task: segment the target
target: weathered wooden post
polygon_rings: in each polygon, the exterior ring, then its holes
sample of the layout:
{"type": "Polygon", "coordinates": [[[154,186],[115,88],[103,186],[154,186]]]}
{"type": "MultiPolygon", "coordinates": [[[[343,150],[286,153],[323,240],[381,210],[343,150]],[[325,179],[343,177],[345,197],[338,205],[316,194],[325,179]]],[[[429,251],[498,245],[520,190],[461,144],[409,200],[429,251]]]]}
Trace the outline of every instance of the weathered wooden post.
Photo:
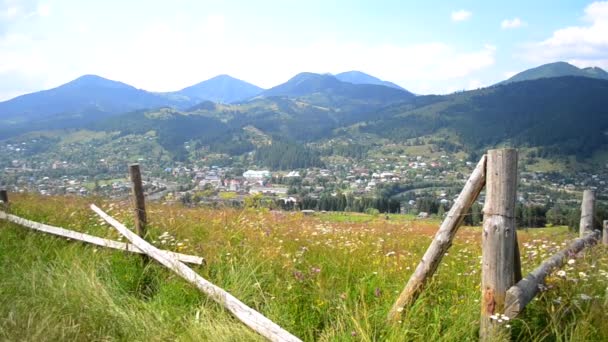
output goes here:
{"type": "Polygon", "coordinates": [[[453,239],[465,216],[472,205],[485,185],[486,163],[486,156],[483,156],[469,178],[441,225],[428,249],[389,313],[388,320],[392,322],[398,321],[403,311],[413,304],[424,289],[428,280],[430,279],[437,269],[443,257],[452,244],[453,239]]]}
{"type": "Polygon", "coordinates": [[[141,176],[139,164],[133,164],[129,166],[129,171],[132,184],[132,189],[134,210],[135,230],[140,237],[145,238],[146,233],[146,229],[147,219],[145,205],[145,200],[141,176]]]}
{"type": "Polygon", "coordinates": [[[515,259],[516,241],[515,212],[517,181],[517,151],[513,149],[489,150],[487,155],[486,190],[486,200],[483,211],[484,215],[482,239],[482,289],[480,329],[480,340],[487,341],[506,340],[509,336],[508,331],[498,319],[494,319],[495,315],[504,313],[506,292],[515,282],[515,259]]]}
{"type": "Polygon", "coordinates": [[[603,223],[602,243],[604,245],[608,245],[608,220],[604,220],[603,223]]]}
{"type": "Polygon", "coordinates": [[[0,189],[0,201],[2,201],[2,205],[5,207],[8,207],[8,204],[9,202],[7,190],[2,189],[1,191],[0,189]]]}
{"type": "Polygon", "coordinates": [[[581,205],[581,216],[579,228],[579,237],[583,238],[588,234],[593,232],[593,227],[595,200],[595,194],[593,190],[585,190],[583,193],[583,197],[581,205]]]}

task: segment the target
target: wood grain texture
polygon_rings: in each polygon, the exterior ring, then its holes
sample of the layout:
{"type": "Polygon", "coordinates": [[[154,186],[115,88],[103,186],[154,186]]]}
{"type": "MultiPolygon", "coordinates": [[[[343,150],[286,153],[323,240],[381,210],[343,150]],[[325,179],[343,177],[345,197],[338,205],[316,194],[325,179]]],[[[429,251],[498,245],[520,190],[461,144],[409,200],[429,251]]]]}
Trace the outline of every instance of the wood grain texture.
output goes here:
{"type": "Polygon", "coordinates": [[[452,244],[453,239],[465,216],[483,188],[485,184],[485,176],[486,156],[484,155],[479,162],[466,183],[441,225],[434,238],[408,282],[390,311],[387,319],[392,322],[397,322],[400,318],[404,310],[411,306],[423,291],[428,281],[436,271],[443,257],[452,244]]]}
{"type": "MultiPolygon", "coordinates": [[[[0,218],[27,228],[33,229],[38,231],[63,237],[73,240],[81,241],[99,246],[141,254],[145,253],[135,246],[131,244],[107,239],[83,233],[65,229],[32,221],[0,211],[0,218]]],[[[179,259],[180,261],[192,264],[203,264],[204,260],[202,257],[183,254],[169,251],[161,250],[161,252],[175,258],[179,259]]]]}
{"type": "Polygon", "coordinates": [[[515,215],[517,180],[517,151],[513,149],[489,150],[487,155],[486,182],[486,199],[483,212],[484,216],[482,238],[482,289],[480,329],[480,340],[485,341],[504,340],[508,335],[507,329],[491,318],[493,314],[504,313],[506,291],[515,283],[515,262],[516,238],[515,215]]]}
{"type": "Polygon", "coordinates": [[[151,245],[110,216],[94,205],[91,205],[91,209],[122,234],[130,241],[152,258],[156,260],[180,276],[206,294],[212,299],[224,307],[245,324],[258,333],[271,341],[302,341],[291,334],[258,312],[244,304],[235,297],[223,289],[213,284],[199,275],[190,268],[175,258],[162,253],[155,247],[151,245]]]}

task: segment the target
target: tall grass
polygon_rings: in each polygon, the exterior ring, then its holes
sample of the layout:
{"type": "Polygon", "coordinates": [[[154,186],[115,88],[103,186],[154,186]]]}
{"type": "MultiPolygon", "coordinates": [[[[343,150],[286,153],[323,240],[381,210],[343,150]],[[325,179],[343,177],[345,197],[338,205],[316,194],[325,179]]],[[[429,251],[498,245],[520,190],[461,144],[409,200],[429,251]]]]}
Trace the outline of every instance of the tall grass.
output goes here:
{"type": "MultiPolygon", "coordinates": [[[[289,331],[307,341],[410,341],[434,339],[445,341],[477,340],[480,305],[479,228],[464,227],[427,289],[399,325],[388,325],[385,320],[389,309],[430,242],[439,223],[378,217],[336,218],[332,216],[308,217],[293,213],[278,213],[261,210],[191,209],[175,206],[149,205],[150,235],[147,239],[162,248],[205,256],[207,265],[194,268],[199,274],[227,290],[289,331]]],[[[144,267],[138,256],[93,247],[29,231],[3,221],[0,225],[0,340],[184,340],[247,341],[261,338],[178,277],[154,263],[144,267]]],[[[583,341],[608,340],[607,308],[608,252],[600,245],[574,258],[574,263],[564,269],[566,275],[549,277],[548,287],[518,319],[509,321],[514,340],[583,341]]],[[[37,221],[117,239],[119,235],[101,222],[86,206],[93,201],[128,226],[132,221],[128,203],[89,199],[19,195],[12,198],[14,213],[37,221]]],[[[520,232],[524,271],[529,271],[573,237],[564,227],[520,232]]]]}

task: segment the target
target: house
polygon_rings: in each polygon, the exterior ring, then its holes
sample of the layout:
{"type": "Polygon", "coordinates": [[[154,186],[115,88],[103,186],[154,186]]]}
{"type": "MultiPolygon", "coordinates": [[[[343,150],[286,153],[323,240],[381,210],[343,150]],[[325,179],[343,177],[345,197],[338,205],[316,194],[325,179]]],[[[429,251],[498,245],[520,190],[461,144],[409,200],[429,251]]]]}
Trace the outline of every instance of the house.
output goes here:
{"type": "Polygon", "coordinates": [[[252,182],[260,181],[271,177],[271,175],[270,171],[266,170],[259,170],[261,171],[255,170],[249,170],[243,173],[243,177],[249,181],[252,182]]]}
{"type": "Polygon", "coordinates": [[[268,187],[264,187],[254,186],[249,191],[250,194],[256,194],[260,193],[264,195],[286,195],[288,190],[287,188],[281,188],[277,187],[277,188],[268,187]]]}
{"type": "Polygon", "coordinates": [[[298,172],[300,171],[293,171],[289,172],[285,177],[288,178],[294,178],[301,177],[300,173],[298,172]]]}

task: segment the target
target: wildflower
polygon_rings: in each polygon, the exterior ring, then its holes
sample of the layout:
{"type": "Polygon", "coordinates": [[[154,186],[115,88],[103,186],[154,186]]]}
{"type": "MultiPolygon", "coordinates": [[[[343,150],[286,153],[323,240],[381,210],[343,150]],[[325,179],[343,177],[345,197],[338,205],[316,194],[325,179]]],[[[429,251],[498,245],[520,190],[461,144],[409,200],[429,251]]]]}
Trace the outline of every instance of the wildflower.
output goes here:
{"type": "Polygon", "coordinates": [[[393,251],[388,252],[385,256],[388,257],[393,256],[397,253],[393,251]]]}
{"type": "Polygon", "coordinates": [[[583,300],[587,301],[592,299],[592,297],[588,295],[584,294],[580,294],[580,298],[583,300]]]}
{"type": "Polygon", "coordinates": [[[557,272],[557,276],[564,278],[566,277],[566,272],[563,270],[561,270],[557,272]]]}
{"type": "Polygon", "coordinates": [[[579,277],[584,278],[587,276],[584,272],[579,272],[579,277]]]}
{"type": "Polygon", "coordinates": [[[575,264],[575,260],[573,259],[569,259],[567,263],[569,264],[567,265],[571,265],[575,264]]]}

